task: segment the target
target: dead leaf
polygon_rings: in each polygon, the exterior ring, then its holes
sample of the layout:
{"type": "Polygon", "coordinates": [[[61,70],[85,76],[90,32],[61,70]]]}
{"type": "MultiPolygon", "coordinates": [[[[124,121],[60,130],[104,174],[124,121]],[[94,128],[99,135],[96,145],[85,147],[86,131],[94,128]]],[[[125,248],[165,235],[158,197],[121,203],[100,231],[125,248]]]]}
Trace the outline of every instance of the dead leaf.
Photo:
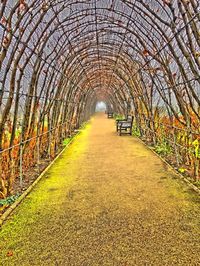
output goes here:
{"type": "Polygon", "coordinates": [[[8,257],[9,257],[13,256],[13,252],[12,251],[8,251],[6,255],[8,257]]]}

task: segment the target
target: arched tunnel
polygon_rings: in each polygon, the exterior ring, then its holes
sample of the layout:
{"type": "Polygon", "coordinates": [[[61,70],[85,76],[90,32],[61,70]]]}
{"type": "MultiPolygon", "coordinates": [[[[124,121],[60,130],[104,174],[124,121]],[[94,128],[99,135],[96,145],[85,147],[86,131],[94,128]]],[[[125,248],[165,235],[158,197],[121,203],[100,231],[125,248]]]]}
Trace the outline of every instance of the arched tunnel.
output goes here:
{"type": "MultiPolygon", "coordinates": [[[[7,152],[1,153],[5,161],[18,161],[20,151],[19,142],[23,144],[22,157],[31,144],[33,154],[29,154],[34,163],[34,151],[37,147],[37,141],[30,143],[35,136],[40,136],[41,156],[45,155],[47,147],[52,146],[52,155],[59,142],[88,120],[95,111],[96,103],[101,100],[106,103],[108,109],[117,114],[123,115],[132,114],[140,134],[156,143],[156,132],[162,127],[165,121],[167,127],[174,126],[189,135],[193,134],[191,142],[199,138],[200,106],[199,72],[200,66],[199,15],[199,1],[194,0],[188,1],[153,0],[149,1],[134,0],[84,1],[45,1],[33,0],[29,1],[21,0],[16,2],[5,0],[0,3],[0,37],[1,41],[0,64],[0,109],[1,113],[0,122],[0,149],[7,152]],[[144,123],[150,136],[143,130],[144,123]],[[44,132],[51,132],[51,138],[44,132]]],[[[7,179],[10,173],[8,164],[0,167],[6,168],[2,180],[7,179]]]]}
{"type": "Polygon", "coordinates": [[[200,265],[198,254],[199,246],[199,208],[195,191],[199,193],[200,171],[200,0],[11,0],[0,0],[0,7],[0,226],[5,222],[0,240],[0,264],[5,265],[117,265],[200,265]],[[126,126],[130,124],[130,136],[119,136],[115,123],[126,126]],[[106,119],[105,109],[114,119],[106,119]],[[6,220],[11,211],[14,213],[6,220]],[[16,211],[12,211],[19,204],[16,211]],[[99,111],[104,113],[94,114],[99,111]]]}
{"type": "MultiPolygon", "coordinates": [[[[84,1],[45,1],[33,0],[29,1],[21,0],[16,2],[5,0],[0,3],[0,37],[1,41],[0,64],[0,109],[1,113],[0,122],[0,150],[9,152],[2,155],[10,157],[7,161],[17,160],[20,150],[19,146],[13,153],[12,147],[19,143],[24,143],[23,154],[35,136],[41,136],[41,146],[51,147],[46,132],[52,132],[55,147],[64,138],[88,120],[95,111],[96,103],[100,101],[106,102],[107,108],[118,114],[124,115],[128,113],[133,115],[141,135],[146,132],[142,127],[143,123],[151,133],[154,143],[156,132],[166,121],[168,126],[173,125],[189,134],[193,134],[192,141],[199,137],[200,106],[199,71],[200,67],[199,12],[199,1],[194,0],[188,1],[153,0],[149,1],[134,0],[84,1]]],[[[41,153],[45,153],[47,148],[41,147],[41,153]]],[[[33,150],[38,149],[35,141],[33,150]]],[[[2,180],[7,179],[6,173],[2,180]]],[[[10,167],[8,163],[7,172],[10,167]]]]}

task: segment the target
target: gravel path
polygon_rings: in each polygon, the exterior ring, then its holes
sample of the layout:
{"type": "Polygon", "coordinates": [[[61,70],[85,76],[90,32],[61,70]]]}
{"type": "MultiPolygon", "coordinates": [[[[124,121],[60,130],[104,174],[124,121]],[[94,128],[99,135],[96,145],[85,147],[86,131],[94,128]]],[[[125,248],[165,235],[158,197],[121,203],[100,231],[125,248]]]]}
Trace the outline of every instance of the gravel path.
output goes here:
{"type": "Polygon", "coordinates": [[[104,115],[96,115],[89,126],[78,136],[76,141],[65,151],[44,177],[3,226],[0,236],[0,265],[7,266],[18,265],[22,266],[35,265],[98,266],[159,265],[200,265],[200,208],[198,195],[193,192],[158,158],[134,137],[124,136],[120,137],[116,135],[114,121],[106,119],[104,115]]]}

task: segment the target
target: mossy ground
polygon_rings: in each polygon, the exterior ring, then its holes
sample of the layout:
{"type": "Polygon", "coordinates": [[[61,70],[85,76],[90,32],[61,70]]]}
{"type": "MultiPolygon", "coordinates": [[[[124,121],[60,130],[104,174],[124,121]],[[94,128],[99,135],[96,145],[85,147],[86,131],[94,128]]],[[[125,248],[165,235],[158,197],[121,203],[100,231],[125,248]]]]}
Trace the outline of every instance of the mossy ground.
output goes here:
{"type": "Polygon", "coordinates": [[[107,119],[102,115],[97,115],[92,119],[91,124],[87,126],[74,142],[60,157],[34,189],[3,226],[0,236],[0,265],[18,265],[22,266],[37,265],[95,266],[120,265],[200,265],[199,251],[200,247],[200,232],[199,227],[200,209],[198,196],[193,192],[157,157],[134,137],[125,136],[120,137],[116,135],[114,121],[107,119]]]}

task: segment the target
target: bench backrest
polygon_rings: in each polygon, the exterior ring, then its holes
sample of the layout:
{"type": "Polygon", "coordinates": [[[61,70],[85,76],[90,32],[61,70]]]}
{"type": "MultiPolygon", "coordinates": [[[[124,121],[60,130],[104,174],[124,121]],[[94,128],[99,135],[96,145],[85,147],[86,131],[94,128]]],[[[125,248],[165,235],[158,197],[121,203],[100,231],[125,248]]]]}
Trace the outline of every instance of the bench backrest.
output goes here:
{"type": "Polygon", "coordinates": [[[133,122],[133,116],[129,115],[127,117],[127,121],[129,122],[133,122]]]}

